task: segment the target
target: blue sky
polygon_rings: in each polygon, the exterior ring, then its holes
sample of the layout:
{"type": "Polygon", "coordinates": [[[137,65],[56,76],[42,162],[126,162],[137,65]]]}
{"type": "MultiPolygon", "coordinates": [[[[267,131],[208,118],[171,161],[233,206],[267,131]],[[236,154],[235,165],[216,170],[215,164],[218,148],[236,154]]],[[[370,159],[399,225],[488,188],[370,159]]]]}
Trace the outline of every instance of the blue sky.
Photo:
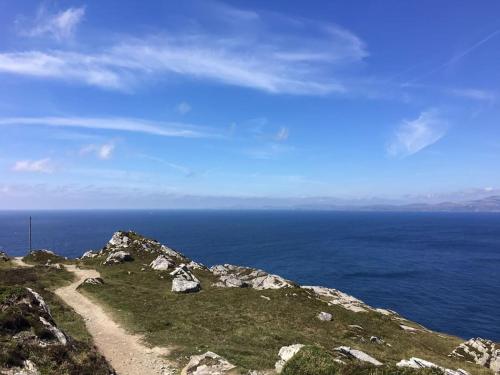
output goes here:
{"type": "Polygon", "coordinates": [[[0,208],[89,208],[250,207],[298,205],[305,202],[351,204],[468,199],[500,193],[500,129],[499,118],[500,4],[496,1],[469,2],[443,1],[251,1],[149,1],[139,5],[137,1],[0,1],[0,208]]]}

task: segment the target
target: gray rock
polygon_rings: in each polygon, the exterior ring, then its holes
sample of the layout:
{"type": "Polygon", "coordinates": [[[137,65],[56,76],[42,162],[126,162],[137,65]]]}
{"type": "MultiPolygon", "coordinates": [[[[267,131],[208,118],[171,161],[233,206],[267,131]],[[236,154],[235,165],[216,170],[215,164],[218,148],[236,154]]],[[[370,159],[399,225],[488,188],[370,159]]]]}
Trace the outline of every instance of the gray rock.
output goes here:
{"type": "Polygon", "coordinates": [[[353,358],[358,360],[364,362],[370,363],[376,366],[380,366],[383,364],[377,360],[369,355],[359,350],[350,348],[351,347],[345,346],[341,346],[334,349],[334,350],[344,355],[349,358],[353,358]]]}
{"type": "Polygon", "coordinates": [[[331,321],[333,317],[332,314],[325,312],[320,312],[317,316],[318,319],[322,321],[331,321]]]}
{"type": "Polygon", "coordinates": [[[467,360],[490,369],[497,374],[500,374],[500,348],[497,348],[495,343],[489,340],[478,338],[473,338],[461,344],[453,350],[450,356],[467,360]]]}
{"type": "Polygon", "coordinates": [[[132,261],[133,259],[129,252],[122,251],[117,251],[109,254],[107,258],[103,264],[107,265],[110,264],[115,264],[122,263],[126,261],[132,261]]]}
{"type": "Polygon", "coordinates": [[[242,280],[236,276],[234,275],[222,275],[224,276],[220,276],[219,281],[216,283],[212,285],[218,287],[231,288],[237,288],[248,287],[249,285],[248,283],[242,280]]]}
{"type": "Polygon", "coordinates": [[[281,373],[282,370],[286,363],[304,347],[304,345],[302,344],[295,344],[291,345],[280,348],[278,355],[279,359],[275,364],[275,369],[277,373],[281,373]]]}
{"type": "Polygon", "coordinates": [[[215,353],[209,351],[203,354],[192,356],[189,362],[183,370],[182,369],[181,375],[226,375],[233,374],[236,367],[225,359],[215,353]]]}

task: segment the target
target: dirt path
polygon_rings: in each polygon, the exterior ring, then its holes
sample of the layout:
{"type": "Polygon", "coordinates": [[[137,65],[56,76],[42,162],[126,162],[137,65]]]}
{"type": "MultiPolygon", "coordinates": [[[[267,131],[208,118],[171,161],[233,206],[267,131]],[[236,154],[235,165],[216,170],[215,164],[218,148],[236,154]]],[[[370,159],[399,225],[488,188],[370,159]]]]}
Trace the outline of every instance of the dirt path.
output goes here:
{"type": "MultiPolygon", "coordinates": [[[[92,336],[96,347],[103,354],[119,375],[167,375],[176,373],[173,366],[161,356],[168,354],[168,348],[150,348],[144,345],[140,336],[129,334],[110,317],[101,307],[76,290],[77,286],[86,278],[101,276],[97,271],[88,269],[80,269],[73,265],[65,265],[66,269],[75,274],[76,278],[72,284],[55,290],[55,293],[77,312],[85,321],[87,329],[92,336]]],[[[30,267],[17,257],[14,261],[16,265],[23,267],[30,267]]]]}

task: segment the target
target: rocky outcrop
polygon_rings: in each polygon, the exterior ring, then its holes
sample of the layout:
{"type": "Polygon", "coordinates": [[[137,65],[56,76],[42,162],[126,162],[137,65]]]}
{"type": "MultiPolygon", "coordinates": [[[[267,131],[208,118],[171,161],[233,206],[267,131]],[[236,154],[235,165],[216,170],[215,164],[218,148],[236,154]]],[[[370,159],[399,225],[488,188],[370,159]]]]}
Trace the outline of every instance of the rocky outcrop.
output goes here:
{"type": "Polygon", "coordinates": [[[188,268],[185,264],[182,264],[173,271],[169,274],[174,277],[172,281],[172,292],[181,293],[185,293],[196,292],[201,289],[201,285],[198,279],[194,275],[188,268]]]}
{"type": "Polygon", "coordinates": [[[219,277],[219,281],[214,285],[222,287],[247,286],[259,290],[270,289],[278,289],[297,286],[296,284],[277,275],[270,274],[262,270],[251,268],[226,264],[222,265],[217,265],[210,268],[210,270],[214,275],[219,277]],[[229,277],[231,277],[229,283],[227,282],[229,277]],[[237,278],[240,281],[236,281],[237,278]]]}
{"type": "Polygon", "coordinates": [[[462,369],[453,370],[442,367],[431,362],[415,357],[413,357],[408,360],[402,360],[395,365],[401,367],[406,367],[418,369],[427,368],[434,369],[438,369],[444,372],[445,375],[470,375],[470,373],[462,369]]]}
{"type": "Polygon", "coordinates": [[[291,345],[280,348],[278,355],[279,359],[275,364],[275,369],[277,373],[281,373],[286,363],[304,347],[304,345],[300,344],[295,344],[291,345]]]}
{"type": "Polygon", "coordinates": [[[318,319],[322,321],[331,321],[333,317],[332,314],[325,312],[320,312],[317,316],[318,319]]]}
{"type": "Polygon", "coordinates": [[[209,351],[203,354],[192,356],[189,362],[182,371],[180,375],[225,375],[236,374],[236,367],[225,359],[215,353],[209,351]]]}
{"type": "Polygon", "coordinates": [[[472,362],[490,369],[497,374],[500,374],[500,346],[498,349],[493,341],[480,338],[473,338],[467,341],[466,341],[453,350],[450,355],[451,357],[460,358],[472,362]]]}
{"type": "Polygon", "coordinates": [[[154,270],[161,271],[165,271],[174,266],[174,262],[170,259],[168,258],[164,255],[160,255],[150,263],[150,267],[154,270]]]}
{"type": "Polygon", "coordinates": [[[318,286],[302,286],[302,288],[312,291],[318,298],[324,300],[330,305],[338,305],[343,307],[348,310],[355,312],[366,312],[373,309],[360,300],[354,297],[335,289],[318,286]]]}
{"type": "Polygon", "coordinates": [[[133,260],[133,258],[130,253],[123,251],[117,251],[109,254],[103,264],[106,265],[123,263],[124,262],[133,260]]]}
{"type": "Polygon", "coordinates": [[[383,364],[382,363],[369,355],[359,350],[346,346],[341,346],[334,349],[336,351],[348,358],[355,359],[360,361],[369,363],[376,366],[380,366],[383,364]]]}

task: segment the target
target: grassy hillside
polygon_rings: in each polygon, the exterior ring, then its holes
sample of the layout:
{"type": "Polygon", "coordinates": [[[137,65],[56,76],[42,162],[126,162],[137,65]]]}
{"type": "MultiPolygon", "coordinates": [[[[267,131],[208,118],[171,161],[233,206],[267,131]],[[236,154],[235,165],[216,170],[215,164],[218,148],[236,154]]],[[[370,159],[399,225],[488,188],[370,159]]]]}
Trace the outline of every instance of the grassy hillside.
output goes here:
{"type": "MultiPolygon", "coordinates": [[[[103,265],[104,257],[83,260],[80,266],[96,268],[105,281],[105,285],[84,285],[82,291],[105,306],[115,317],[132,331],[144,335],[150,344],[174,347],[173,357],[181,363],[185,363],[190,355],[212,350],[244,369],[272,369],[282,346],[298,343],[313,346],[334,356],[334,348],[343,345],[362,350],[386,365],[393,366],[402,359],[419,357],[450,369],[463,368],[474,374],[491,374],[487,369],[451,358],[447,355],[464,340],[460,338],[428,331],[417,324],[407,321],[401,321],[374,311],[354,312],[339,306],[331,306],[317,298],[312,292],[298,287],[273,290],[257,290],[249,288],[218,288],[211,286],[218,279],[208,270],[193,270],[202,285],[202,291],[189,294],[176,294],[171,291],[172,278],[167,271],[154,271],[147,265],[157,256],[132,247],[127,249],[134,257],[134,261],[113,265],[103,265]],[[321,321],[315,316],[322,311],[333,314],[333,321],[321,321]],[[419,329],[413,333],[401,329],[401,323],[419,329]],[[370,342],[370,336],[376,336],[384,340],[383,344],[370,342]]],[[[395,373],[371,369],[373,374],[395,373]]],[[[397,373],[410,373],[403,370],[397,373]]]]}

